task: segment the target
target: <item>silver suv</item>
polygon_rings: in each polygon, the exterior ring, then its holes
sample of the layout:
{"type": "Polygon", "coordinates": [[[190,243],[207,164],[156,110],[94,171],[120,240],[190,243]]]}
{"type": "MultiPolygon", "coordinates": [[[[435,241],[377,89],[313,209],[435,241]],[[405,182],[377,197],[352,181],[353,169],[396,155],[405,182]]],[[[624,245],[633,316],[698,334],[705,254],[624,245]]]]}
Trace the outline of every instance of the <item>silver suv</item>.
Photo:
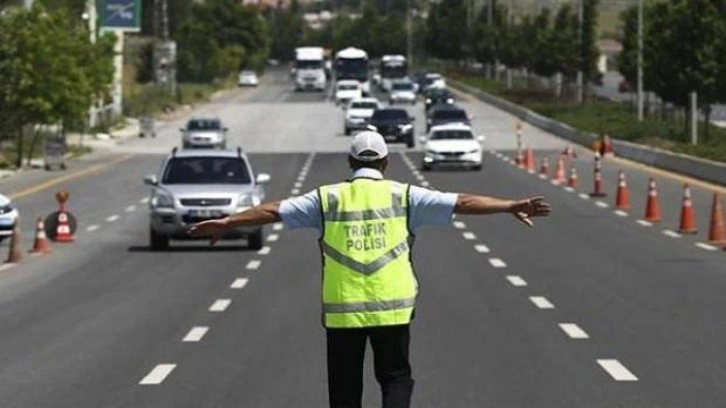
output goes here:
{"type": "Polygon", "coordinates": [[[224,126],[222,122],[219,118],[209,117],[201,117],[199,118],[191,118],[187,123],[185,127],[180,129],[182,136],[182,144],[183,148],[218,148],[225,149],[227,144],[227,136],[228,128],[224,126]]]}
{"type": "MultiPolygon", "coordinates": [[[[152,250],[162,250],[168,248],[170,239],[190,239],[187,230],[190,225],[205,220],[222,218],[260,204],[265,198],[263,184],[269,182],[270,176],[266,174],[259,174],[255,177],[247,157],[241,150],[178,150],[174,148],[171,155],[165,159],[159,175],[149,175],[144,178],[144,183],[153,187],[150,202],[150,246],[152,250]]],[[[249,249],[261,249],[263,241],[262,227],[240,227],[229,232],[223,239],[247,239],[249,249]]]]}

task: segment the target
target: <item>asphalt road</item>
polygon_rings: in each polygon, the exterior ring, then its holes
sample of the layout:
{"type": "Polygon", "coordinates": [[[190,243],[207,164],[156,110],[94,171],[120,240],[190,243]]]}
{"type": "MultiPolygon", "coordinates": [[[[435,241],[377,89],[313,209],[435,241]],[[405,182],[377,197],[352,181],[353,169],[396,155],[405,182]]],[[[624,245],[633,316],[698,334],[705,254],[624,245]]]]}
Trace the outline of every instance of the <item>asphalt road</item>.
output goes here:
{"type": "MultiPolygon", "coordinates": [[[[726,399],[726,356],[721,349],[726,331],[719,314],[726,309],[726,253],[702,246],[710,201],[709,190],[694,185],[694,199],[701,233],[695,236],[664,235],[663,230],[676,228],[681,192],[680,181],[657,174],[664,221],[652,226],[640,225],[648,171],[611,159],[604,163],[607,197],[599,201],[582,197],[591,190],[591,156],[581,151],[573,163],[580,171],[580,186],[573,193],[509,164],[515,144],[514,118],[473,100],[462,102],[474,114],[477,131],[487,136],[484,170],[420,172],[421,152],[396,146],[391,155],[390,178],[449,191],[464,191],[511,197],[545,194],[555,213],[529,229],[508,216],[458,217],[448,227],[423,229],[413,252],[421,289],[411,348],[416,387],[414,407],[721,407],[726,399]],[[633,209],[619,215],[613,214],[615,176],[620,169],[627,171],[633,209]]],[[[15,194],[24,216],[24,229],[32,228],[32,218],[55,209],[51,193],[63,187],[72,192],[71,206],[80,223],[76,243],[53,246],[54,254],[27,258],[22,264],[0,271],[0,398],[3,407],[326,407],[324,337],[319,314],[320,257],[314,231],[289,231],[279,226],[266,226],[266,248],[259,252],[245,249],[243,240],[210,248],[203,242],[177,243],[167,252],[150,252],[143,175],[157,171],[163,156],[178,142],[178,122],[167,124],[156,140],[132,140],[74,163],[66,175],[34,173],[0,182],[3,193],[15,194]]],[[[348,138],[342,135],[342,112],[322,94],[294,94],[284,75],[267,77],[260,89],[236,92],[200,108],[196,114],[218,114],[231,128],[231,143],[245,146],[257,171],[272,174],[267,196],[275,200],[345,178],[348,138]]],[[[536,149],[537,159],[548,155],[551,165],[566,143],[528,127],[524,132],[524,143],[536,149]]],[[[380,405],[371,365],[367,366],[365,407],[380,405]]],[[[423,127],[420,105],[413,107],[419,132],[423,127]]]]}

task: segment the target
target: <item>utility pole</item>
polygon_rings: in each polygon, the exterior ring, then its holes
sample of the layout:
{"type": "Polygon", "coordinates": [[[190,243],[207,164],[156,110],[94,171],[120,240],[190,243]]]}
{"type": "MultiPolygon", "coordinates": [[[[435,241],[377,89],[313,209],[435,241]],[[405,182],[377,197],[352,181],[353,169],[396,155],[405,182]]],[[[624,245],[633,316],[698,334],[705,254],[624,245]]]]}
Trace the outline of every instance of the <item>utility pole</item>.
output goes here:
{"type": "MultiPolygon", "coordinates": [[[[513,28],[513,0],[508,0],[507,13],[507,29],[510,33],[513,28]]],[[[512,89],[513,85],[512,74],[512,70],[510,66],[507,66],[506,71],[507,69],[507,89],[512,89]]]]}
{"type": "Polygon", "coordinates": [[[644,121],[644,100],[643,55],[643,35],[644,30],[643,25],[643,0],[638,0],[637,31],[637,113],[638,121],[644,121]]]}
{"type": "Polygon", "coordinates": [[[582,103],[584,99],[583,78],[584,52],[583,32],[584,14],[584,0],[578,0],[578,27],[579,49],[579,65],[577,73],[577,102],[582,103]]]}
{"type": "Polygon", "coordinates": [[[412,19],[411,0],[407,0],[406,13],[406,23],[407,57],[407,62],[409,67],[413,67],[413,47],[412,40],[413,42],[412,27],[412,19]]]}

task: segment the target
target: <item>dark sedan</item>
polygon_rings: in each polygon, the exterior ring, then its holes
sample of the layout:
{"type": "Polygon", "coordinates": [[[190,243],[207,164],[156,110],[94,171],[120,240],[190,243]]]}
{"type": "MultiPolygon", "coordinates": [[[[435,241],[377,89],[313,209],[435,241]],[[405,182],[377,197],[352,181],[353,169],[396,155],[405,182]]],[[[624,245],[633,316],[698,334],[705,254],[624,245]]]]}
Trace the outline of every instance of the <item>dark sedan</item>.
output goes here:
{"type": "Polygon", "coordinates": [[[387,142],[398,143],[405,143],[408,148],[414,147],[415,142],[414,135],[415,135],[413,126],[414,118],[409,116],[408,112],[404,109],[394,108],[384,108],[375,111],[369,121],[369,128],[376,131],[382,135],[387,142]]]}
{"type": "Polygon", "coordinates": [[[437,88],[433,88],[428,90],[424,93],[424,99],[425,103],[424,108],[427,113],[431,107],[440,104],[453,104],[455,101],[454,95],[446,89],[437,88]]]}
{"type": "Polygon", "coordinates": [[[427,124],[426,131],[428,132],[432,127],[449,123],[462,123],[467,125],[471,125],[471,118],[464,109],[452,104],[440,104],[432,107],[427,116],[427,124]]]}

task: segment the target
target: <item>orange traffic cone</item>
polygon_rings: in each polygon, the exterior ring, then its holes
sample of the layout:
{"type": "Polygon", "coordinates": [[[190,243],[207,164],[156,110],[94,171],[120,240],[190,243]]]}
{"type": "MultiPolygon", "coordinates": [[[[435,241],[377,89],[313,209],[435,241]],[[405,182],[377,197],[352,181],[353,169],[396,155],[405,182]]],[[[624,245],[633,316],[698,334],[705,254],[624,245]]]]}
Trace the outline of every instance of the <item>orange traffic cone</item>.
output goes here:
{"type": "Polygon", "coordinates": [[[36,233],[34,241],[33,248],[28,252],[33,253],[45,254],[52,252],[48,244],[43,220],[39,217],[37,221],[36,233]]]}
{"type": "Polygon", "coordinates": [[[540,174],[546,176],[549,174],[549,166],[548,159],[547,157],[543,157],[541,164],[540,170],[540,174]]]}
{"type": "Polygon", "coordinates": [[[562,154],[569,158],[576,158],[576,154],[572,146],[568,145],[563,151],[562,154]]]}
{"type": "Polygon", "coordinates": [[[22,253],[20,249],[20,242],[21,236],[19,226],[19,219],[18,219],[12,233],[8,252],[8,256],[5,263],[19,263],[22,259],[22,253]]]}
{"type": "Polygon", "coordinates": [[[629,195],[626,181],[624,172],[620,171],[618,178],[618,185],[616,197],[616,208],[620,210],[626,210],[630,208],[629,195]]]}
{"type": "Polygon", "coordinates": [[[612,145],[612,141],[608,135],[605,135],[603,141],[602,149],[603,151],[603,156],[613,156],[614,154],[612,145]]]}
{"type": "Polygon", "coordinates": [[[599,153],[596,153],[595,157],[594,170],[594,182],[593,191],[589,195],[592,197],[603,197],[607,195],[604,191],[601,171],[601,161],[599,153]]]}
{"type": "Polygon", "coordinates": [[[694,211],[692,203],[690,187],[686,182],[684,185],[684,192],[678,232],[684,234],[693,234],[697,233],[697,229],[694,211]]]}
{"type": "Polygon", "coordinates": [[[564,166],[564,158],[561,154],[558,159],[556,167],[555,174],[553,181],[556,184],[560,184],[565,182],[566,180],[564,166]]]}
{"type": "Polygon", "coordinates": [[[572,188],[576,188],[578,184],[578,178],[576,170],[576,168],[573,164],[570,169],[570,173],[567,185],[572,188]]]}
{"type": "Polygon", "coordinates": [[[724,221],[723,212],[720,199],[720,195],[714,191],[708,240],[710,244],[721,247],[726,247],[726,235],[724,231],[724,221]]]}
{"type": "Polygon", "coordinates": [[[533,173],[535,172],[535,164],[536,166],[534,155],[532,150],[529,146],[526,152],[525,163],[525,167],[528,172],[533,173]]]}
{"type": "Polygon", "coordinates": [[[58,242],[64,242],[66,243],[74,241],[71,231],[69,223],[68,214],[62,211],[63,212],[58,213],[58,225],[57,225],[55,241],[58,242]]]}
{"type": "Polygon", "coordinates": [[[652,222],[657,222],[661,221],[661,214],[660,210],[658,194],[655,180],[653,178],[649,178],[648,195],[647,199],[645,215],[644,220],[652,222]]]}

